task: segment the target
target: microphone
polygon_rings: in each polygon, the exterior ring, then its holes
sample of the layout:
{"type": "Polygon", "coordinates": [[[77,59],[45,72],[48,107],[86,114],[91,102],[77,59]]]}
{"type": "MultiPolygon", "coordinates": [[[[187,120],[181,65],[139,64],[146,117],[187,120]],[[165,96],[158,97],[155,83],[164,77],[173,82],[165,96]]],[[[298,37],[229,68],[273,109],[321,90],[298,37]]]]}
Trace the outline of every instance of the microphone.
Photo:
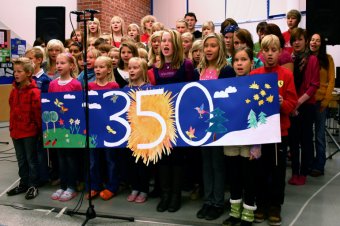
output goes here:
{"type": "Polygon", "coordinates": [[[69,13],[74,14],[75,14],[79,16],[79,15],[83,15],[84,13],[84,11],[72,11],[69,13]]]}
{"type": "Polygon", "coordinates": [[[89,9],[85,9],[85,11],[91,13],[92,14],[96,14],[101,12],[99,10],[89,9]]]}

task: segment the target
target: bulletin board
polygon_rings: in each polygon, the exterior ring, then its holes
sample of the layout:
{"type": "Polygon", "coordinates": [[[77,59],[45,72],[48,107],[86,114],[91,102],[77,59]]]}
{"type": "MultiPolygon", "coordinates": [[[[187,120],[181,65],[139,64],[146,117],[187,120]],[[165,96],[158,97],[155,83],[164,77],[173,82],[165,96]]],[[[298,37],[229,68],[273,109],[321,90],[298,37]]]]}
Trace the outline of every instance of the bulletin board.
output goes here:
{"type": "Polygon", "coordinates": [[[10,92],[12,88],[11,84],[13,80],[13,72],[10,53],[11,53],[10,31],[8,30],[4,30],[0,29],[0,104],[2,107],[0,113],[0,121],[9,121],[9,107],[8,100],[10,92]]]}

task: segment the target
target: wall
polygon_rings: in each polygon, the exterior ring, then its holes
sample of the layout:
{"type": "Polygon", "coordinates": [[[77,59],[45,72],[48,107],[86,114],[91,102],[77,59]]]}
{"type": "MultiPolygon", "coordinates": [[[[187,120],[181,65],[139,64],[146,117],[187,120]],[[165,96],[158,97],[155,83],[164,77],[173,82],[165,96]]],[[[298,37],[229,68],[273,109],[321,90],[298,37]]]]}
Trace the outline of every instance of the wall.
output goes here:
{"type": "MultiPolygon", "coordinates": [[[[17,34],[22,39],[26,40],[29,45],[32,45],[35,39],[35,35],[36,31],[35,29],[36,25],[36,6],[62,6],[66,7],[66,12],[65,19],[66,23],[65,28],[65,34],[67,38],[72,30],[69,18],[69,12],[77,9],[77,0],[31,0],[27,1],[19,0],[11,0],[6,2],[5,6],[6,10],[1,10],[0,19],[1,23],[6,27],[10,28],[10,30],[17,34]]],[[[71,16],[73,21],[74,26],[76,26],[76,20],[75,16],[71,16]]]]}
{"type": "Polygon", "coordinates": [[[100,10],[100,14],[94,15],[100,20],[102,32],[106,32],[111,33],[110,26],[110,21],[113,16],[118,16],[122,17],[125,23],[125,28],[131,23],[135,23],[140,25],[140,19],[146,15],[150,14],[150,0],[126,1],[128,0],[96,0],[92,1],[88,0],[78,0],[78,10],[81,10],[89,8],[100,10]]]}
{"type": "MultiPolygon", "coordinates": [[[[287,0],[283,1],[273,0],[243,0],[241,5],[239,0],[210,0],[208,5],[206,0],[175,0],[170,3],[163,0],[153,0],[153,10],[154,14],[159,21],[165,24],[166,27],[174,29],[176,20],[184,16],[186,12],[195,12],[198,20],[195,28],[201,30],[201,26],[205,21],[210,20],[214,21],[216,27],[214,31],[219,32],[220,30],[220,24],[228,17],[234,18],[238,22],[240,27],[247,29],[252,33],[252,35],[255,42],[258,38],[256,31],[256,25],[261,21],[266,21],[269,23],[275,23],[281,28],[282,32],[288,29],[285,18],[285,13],[292,9],[297,9],[303,12],[302,19],[299,26],[306,29],[306,18],[305,14],[307,0],[287,0]]],[[[334,46],[327,46],[328,53],[332,55],[336,66],[340,67],[340,45],[334,46]]]]}

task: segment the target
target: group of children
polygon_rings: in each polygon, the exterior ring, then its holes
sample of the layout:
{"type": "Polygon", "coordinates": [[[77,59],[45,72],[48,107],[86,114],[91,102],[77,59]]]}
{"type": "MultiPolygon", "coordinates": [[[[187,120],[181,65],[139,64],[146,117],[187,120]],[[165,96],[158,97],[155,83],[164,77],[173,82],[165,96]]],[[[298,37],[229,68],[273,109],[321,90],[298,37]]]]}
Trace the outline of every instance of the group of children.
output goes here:
{"type": "MultiPolygon", "coordinates": [[[[297,27],[302,15],[296,10],[291,10],[287,15],[288,31],[282,34],[277,25],[264,23],[258,26],[259,44],[255,45],[248,30],[239,28],[237,22],[230,18],[226,19],[221,26],[221,34],[215,33],[214,23],[207,21],[202,28],[203,34],[194,30],[194,25],[197,20],[195,14],[189,12],[184,18],[176,22],[176,30],[166,29],[150,14],[142,19],[142,29],[136,24],[129,24],[126,38],[123,18],[115,16],[111,19],[111,36],[101,36],[100,21],[96,19],[88,23],[89,46],[86,58],[90,90],[115,89],[126,87],[144,89],[156,85],[227,78],[276,72],[278,76],[281,134],[282,143],[256,145],[195,148],[194,155],[201,155],[198,168],[202,168],[201,180],[196,181],[203,190],[203,205],[196,215],[200,219],[215,220],[225,212],[225,197],[226,171],[230,179],[230,215],[222,224],[228,226],[239,225],[246,226],[268,219],[269,225],[281,225],[281,207],[284,202],[287,152],[289,146],[292,162],[292,176],[288,182],[293,185],[304,185],[308,174],[315,176],[323,175],[325,162],[325,139],[324,128],[326,117],[326,110],[334,84],[334,64],[331,56],[326,54],[325,44],[321,34],[312,34],[310,41],[305,30],[297,27]],[[315,125],[317,154],[314,159],[313,126],[315,120],[315,125]],[[110,45],[109,51],[99,50],[100,46],[110,45]],[[140,49],[149,49],[146,58],[140,49]],[[256,46],[260,46],[258,53],[254,54],[256,46]],[[93,43],[89,40],[93,37],[97,38],[93,43]]],[[[26,56],[13,61],[15,79],[9,101],[11,109],[10,130],[18,159],[20,182],[18,186],[7,192],[8,196],[26,192],[26,200],[37,196],[39,183],[49,181],[46,150],[41,147],[41,115],[40,92],[65,92],[80,91],[84,85],[84,79],[75,55],[73,45],[68,46],[69,52],[65,51],[59,40],[50,40],[46,46],[47,63],[42,70],[43,52],[38,46],[26,52],[26,56]]],[[[91,149],[90,154],[91,189],[86,198],[99,196],[105,201],[117,195],[121,179],[131,185],[131,192],[127,198],[129,202],[143,203],[147,200],[149,192],[150,169],[140,161],[135,162],[129,149],[111,150],[91,149]],[[103,164],[107,172],[102,172],[103,164]]],[[[160,201],[156,208],[158,212],[177,212],[181,206],[181,194],[186,161],[191,161],[192,154],[188,148],[176,147],[171,150],[171,154],[163,156],[153,169],[155,178],[155,187],[159,189],[160,201]]],[[[79,157],[83,152],[60,148],[56,153],[57,157],[52,165],[59,169],[60,188],[51,195],[52,200],[67,201],[77,196],[77,182],[81,181],[79,174],[79,157]]],[[[81,31],[77,30],[70,37],[78,43],[82,41],[81,31]]],[[[50,155],[56,151],[49,150],[50,155]]]]}

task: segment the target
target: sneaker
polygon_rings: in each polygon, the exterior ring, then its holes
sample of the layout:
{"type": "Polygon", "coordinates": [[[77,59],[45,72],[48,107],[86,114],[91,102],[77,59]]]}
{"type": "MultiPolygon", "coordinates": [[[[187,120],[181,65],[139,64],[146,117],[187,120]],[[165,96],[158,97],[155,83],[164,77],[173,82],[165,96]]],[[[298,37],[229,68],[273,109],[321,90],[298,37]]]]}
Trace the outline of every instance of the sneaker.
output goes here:
{"type": "Polygon", "coordinates": [[[306,178],[308,177],[304,176],[300,175],[300,177],[299,175],[295,185],[305,185],[306,181],[306,178]]]}
{"type": "Polygon", "coordinates": [[[135,203],[144,203],[147,199],[147,195],[144,193],[140,193],[135,199],[135,203]]]}
{"type": "Polygon", "coordinates": [[[322,171],[318,171],[320,170],[313,169],[310,173],[309,175],[313,177],[317,177],[325,175],[324,174],[324,172],[322,171]]]}
{"type": "Polygon", "coordinates": [[[136,200],[138,193],[136,194],[132,193],[127,197],[127,201],[130,202],[134,202],[136,200]]]}
{"type": "Polygon", "coordinates": [[[21,185],[19,183],[19,185],[15,187],[8,191],[7,190],[7,195],[9,196],[13,196],[19,194],[27,192],[28,189],[27,186],[21,185]]]}
{"type": "Polygon", "coordinates": [[[211,207],[205,217],[206,220],[214,220],[218,218],[222,215],[224,211],[223,207],[221,207],[211,206],[211,207]]]}
{"type": "Polygon", "coordinates": [[[39,193],[37,188],[33,186],[29,188],[26,193],[25,198],[25,199],[29,200],[35,198],[38,194],[39,193]]]}
{"type": "Polygon", "coordinates": [[[72,189],[68,188],[67,190],[63,192],[59,199],[59,201],[63,202],[68,201],[74,198],[77,194],[77,192],[72,189]]]}
{"type": "Polygon", "coordinates": [[[231,216],[230,217],[223,221],[222,225],[225,226],[240,226],[241,222],[241,219],[240,218],[236,218],[231,216]]]}
{"type": "Polygon", "coordinates": [[[59,200],[60,196],[64,193],[65,190],[61,189],[59,189],[51,195],[51,199],[54,200],[59,200]]]}
{"type": "Polygon", "coordinates": [[[209,210],[211,207],[211,205],[205,204],[204,204],[202,208],[197,212],[196,217],[200,219],[204,219],[209,211],[209,210]]]}
{"type": "Polygon", "coordinates": [[[300,176],[296,175],[292,175],[292,176],[288,181],[288,183],[292,185],[296,185],[298,180],[298,177],[300,176]]]}
{"type": "Polygon", "coordinates": [[[277,226],[281,225],[281,221],[282,221],[280,213],[281,211],[281,207],[279,206],[272,206],[269,208],[268,215],[268,222],[270,226],[277,226]]]}
{"type": "Polygon", "coordinates": [[[266,215],[265,210],[263,207],[258,206],[258,207],[254,212],[254,222],[257,223],[261,223],[266,219],[266,215]]]}
{"type": "Polygon", "coordinates": [[[110,191],[111,190],[106,189],[100,192],[100,197],[104,200],[108,200],[112,198],[115,194],[110,191]]]}
{"type": "Polygon", "coordinates": [[[92,199],[97,197],[99,194],[99,192],[95,190],[91,190],[92,191],[90,193],[87,193],[86,198],[88,201],[90,197],[90,194],[92,199]]]}

